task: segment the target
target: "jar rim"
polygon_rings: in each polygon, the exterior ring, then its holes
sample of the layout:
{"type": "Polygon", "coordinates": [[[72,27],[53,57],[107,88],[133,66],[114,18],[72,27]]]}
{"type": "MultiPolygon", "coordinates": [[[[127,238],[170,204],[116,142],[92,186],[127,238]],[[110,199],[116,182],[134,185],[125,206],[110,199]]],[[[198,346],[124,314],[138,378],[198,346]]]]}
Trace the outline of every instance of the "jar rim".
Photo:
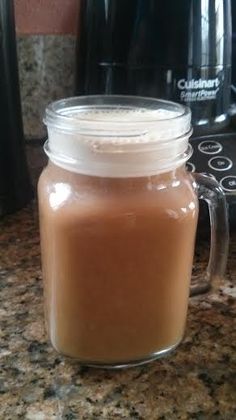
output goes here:
{"type": "Polygon", "coordinates": [[[48,131],[48,141],[45,150],[51,160],[65,168],[77,171],[86,174],[113,176],[139,176],[138,174],[150,174],[156,171],[156,173],[180,165],[186,157],[186,151],[188,147],[188,140],[191,133],[191,109],[177,103],[153,98],[133,96],[111,95],[95,95],[69,98],[57,101],[49,105],[46,111],[45,121],[48,131]]]}
{"type": "Polygon", "coordinates": [[[135,129],[135,131],[147,131],[152,128],[157,124],[161,127],[167,123],[171,126],[175,126],[181,122],[181,129],[175,133],[174,138],[181,136],[189,132],[191,128],[191,110],[187,106],[171,101],[156,98],[126,95],[92,95],[88,96],[76,96],[58,100],[51,103],[47,106],[44,119],[44,123],[48,126],[65,130],[74,131],[87,131],[91,132],[95,131],[103,133],[108,130],[109,132],[119,130],[121,136],[125,135],[135,129]],[[115,110],[144,111],[141,119],[130,120],[122,118],[113,120],[99,116],[99,119],[95,118],[88,118],[88,112],[99,110],[115,110]],[[166,117],[161,117],[159,112],[155,119],[155,112],[165,110],[166,117]],[[151,111],[149,114],[145,111],[151,111]],[[148,117],[145,117],[145,112],[148,117]],[[152,113],[152,118],[149,117],[152,113]]]}

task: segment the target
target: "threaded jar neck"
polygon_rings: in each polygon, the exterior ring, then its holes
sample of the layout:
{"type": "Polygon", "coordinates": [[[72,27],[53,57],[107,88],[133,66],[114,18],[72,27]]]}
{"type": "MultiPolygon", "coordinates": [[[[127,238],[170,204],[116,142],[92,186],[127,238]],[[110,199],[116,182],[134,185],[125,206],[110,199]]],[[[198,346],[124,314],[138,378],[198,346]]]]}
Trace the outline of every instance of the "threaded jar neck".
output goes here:
{"type": "Polygon", "coordinates": [[[56,164],[68,170],[82,174],[107,177],[128,177],[147,176],[169,171],[181,165],[189,158],[190,152],[188,141],[191,134],[191,114],[190,109],[172,102],[149,98],[126,96],[110,95],[108,96],[94,96],[70,98],[55,102],[48,106],[44,120],[48,130],[48,140],[45,145],[45,150],[50,159],[56,164]]]}

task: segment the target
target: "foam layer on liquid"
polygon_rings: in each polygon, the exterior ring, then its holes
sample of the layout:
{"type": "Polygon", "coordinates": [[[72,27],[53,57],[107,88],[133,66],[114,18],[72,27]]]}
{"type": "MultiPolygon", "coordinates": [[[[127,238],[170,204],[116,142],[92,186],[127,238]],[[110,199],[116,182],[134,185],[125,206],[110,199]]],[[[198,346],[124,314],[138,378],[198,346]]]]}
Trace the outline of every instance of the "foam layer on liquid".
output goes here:
{"type": "Polygon", "coordinates": [[[159,120],[166,120],[175,118],[181,115],[181,111],[173,111],[162,109],[158,109],[132,108],[124,108],[120,108],[110,109],[102,108],[89,110],[83,109],[83,108],[79,110],[75,108],[74,110],[69,109],[65,109],[61,114],[80,120],[85,120],[101,122],[120,122],[122,123],[127,122],[148,122],[152,121],[156,123],[159,120]]]}
{"type": "MultiPolygon", "coordinates": [[[[86,130],[92,132],[97,131],[96,136],[100,138],[100,143],[114,143],[115,137],[117,142],[120,144],[143,142],[152,142],[164,139],[168,139],[178,137],[189,130],[190,119],[187,115],[187,119],[182,115],[180,110],[153,109],[116,107],[112,109],[105,107],[91,107],[88,109],[84,107],[65,108],[60,114],[68,118],[74,128],[80,130],[85,134],[86,130]],[[143,133],[147,133],[145,139],[143,133]],[[186,131],[186,123],[188,126],[186,131]]],[[[87,133],[87,137],[90,135],[87,133]]]]}

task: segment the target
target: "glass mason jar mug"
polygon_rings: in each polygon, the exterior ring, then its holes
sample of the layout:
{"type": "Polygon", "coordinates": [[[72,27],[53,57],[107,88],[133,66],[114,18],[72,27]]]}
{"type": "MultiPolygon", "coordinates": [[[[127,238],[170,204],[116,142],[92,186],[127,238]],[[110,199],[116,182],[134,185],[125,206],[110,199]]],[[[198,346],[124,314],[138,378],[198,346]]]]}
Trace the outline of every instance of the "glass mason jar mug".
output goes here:
{"type": "Polygon", "coordinates": [[[45,120],[48,128],[48,140],[44,147],[50,161],[40,177],[38,189],[39,201],[41,241],[47,327],[52,344],[57,351],[88,365],[119,367],[143,363],[166,354],[175,348],[183,337],[187,312],[198,212],[198,197],[206,200],[209,207],[212,234],[210,257],[207,273],[202,283],[192,286],[193,294],[207,289],[213,276],[224,274],[228,241],[228,230],[225,197],[217,183],[210,178],[198,174],[193,177],[185,168],[185,164],[191,153],[191,148],[188,142],[191,131],[191,115],[189,109],[175,103],[148,98],[121,96],[89,96],[58,101],[47,107],[45,120]]]}

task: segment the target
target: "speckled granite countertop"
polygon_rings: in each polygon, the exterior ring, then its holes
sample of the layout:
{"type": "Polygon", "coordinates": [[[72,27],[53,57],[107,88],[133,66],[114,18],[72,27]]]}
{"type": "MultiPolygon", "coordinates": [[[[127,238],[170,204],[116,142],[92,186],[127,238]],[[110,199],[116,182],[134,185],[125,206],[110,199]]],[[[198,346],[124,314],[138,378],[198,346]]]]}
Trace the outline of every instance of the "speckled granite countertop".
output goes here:
{"type": "MultiPolygon", "coordinates": [[[[231,240],[227,279],[221,283],[215,284],[210,293],[191,299],[185,338],[175,353],[168,358],[157,361],[143,367],[120,371],[108,371],[89,369],[64,359],[57,354],[48,343],[44,332],[42,286],[38,225],[36,206],[32,205],[14,215],[7,217],[0,222],[0,419],[8,420],[21,419],[40,420],[63,419],[71,420],[114,419],[161,419],[165,420],[186,419],[215,419],[232,420],[236,419],[236,281],[236,234],[231,240]]],[[[204,245],[198,249],[197,258],[205,262],[207,257],[207,249],[204,245]]],[[[204,263],[196,262],[195,273],[201,272],[204,263]]]]}

